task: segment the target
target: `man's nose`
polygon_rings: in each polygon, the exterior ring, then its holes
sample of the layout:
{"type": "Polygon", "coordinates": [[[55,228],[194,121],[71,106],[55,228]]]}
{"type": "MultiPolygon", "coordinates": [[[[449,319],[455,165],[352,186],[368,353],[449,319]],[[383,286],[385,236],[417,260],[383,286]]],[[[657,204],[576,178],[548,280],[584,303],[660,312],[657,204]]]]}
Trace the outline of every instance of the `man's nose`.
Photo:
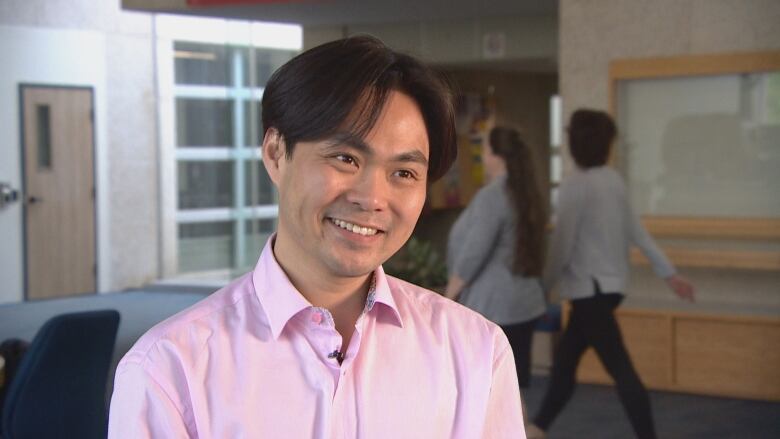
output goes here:
{"type": "Polygon", "coordinates": [[[387,177],[381,170],[366,170],[361,173],[361,176],[353,181],[353,185],[348,192],[347,196],[347,200],[364,211],[382,211],[387,209],[390,189],[387,177]]]}

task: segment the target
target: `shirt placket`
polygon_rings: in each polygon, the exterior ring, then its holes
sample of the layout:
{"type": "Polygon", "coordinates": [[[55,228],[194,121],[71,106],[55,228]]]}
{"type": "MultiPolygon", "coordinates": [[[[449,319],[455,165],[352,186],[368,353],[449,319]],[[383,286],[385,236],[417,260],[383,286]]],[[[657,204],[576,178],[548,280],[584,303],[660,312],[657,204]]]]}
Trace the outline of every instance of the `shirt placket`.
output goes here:
{"type": "Polygon", "coordinates": [[[309,327],[315,338],[313,345],[318,352],[318,356],[326,367],[330,375],[334,382],[334,389],[338,385],[339,373],[339,364],[337,354],[341,350],[342,339],[341,335],[336,331],[333,319],[329,311],[323,308],[313,307],[309,309],[308,323],[309,327]]]}
{"type": "Polygon", "coordinates": [[[326,344],[331,351],[327,356],[327,365],[334,379],[334,392],[332,402],[330,421],[330,438],[352,438],[356,437],[358,429],[355,395],[355,384],[354,365],[360,346],[364,329],[364,323],[369,313],[375,305],[376,289],[376,277],[372,276],[363,312],[355,323],[355,331],[351,338],[350,343],[346,348],[342,346],[342,338],[335,329],[335,325],[331,314],[327,309],[314,307],[311,316],[312,323],[318,326],[320,330],[328,331],[334,335],[330,344],[326,344]],[[340,350],[345,353],[345,358],[341,364],[331,354],[340,350]]]}

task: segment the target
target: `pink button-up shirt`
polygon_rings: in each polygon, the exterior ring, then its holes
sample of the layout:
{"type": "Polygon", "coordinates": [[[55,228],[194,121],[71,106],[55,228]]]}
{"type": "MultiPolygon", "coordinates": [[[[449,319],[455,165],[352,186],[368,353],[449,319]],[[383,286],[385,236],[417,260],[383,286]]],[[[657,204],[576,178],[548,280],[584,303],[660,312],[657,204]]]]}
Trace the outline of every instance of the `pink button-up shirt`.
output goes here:
{"type": "Polygon", "coordinates": [[[122,359],[117,369],[110,411],[109,438],[525,438],[518,385],[511,348],[500,328],[461,305],[409,283],[385,275],[381,267],[376,270],[371,291],[341,364],[333,353],[340,349],[342,341],[327,310],[313,306],[297,291],[276,261],[269,240],[254,271],[149,330],[122,359]]]}

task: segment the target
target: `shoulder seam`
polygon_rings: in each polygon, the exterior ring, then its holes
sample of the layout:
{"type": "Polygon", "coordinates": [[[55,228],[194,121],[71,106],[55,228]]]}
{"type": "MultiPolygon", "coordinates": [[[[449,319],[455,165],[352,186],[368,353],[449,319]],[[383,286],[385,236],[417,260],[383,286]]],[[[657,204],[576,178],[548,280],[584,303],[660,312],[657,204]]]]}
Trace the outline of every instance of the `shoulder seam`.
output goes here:
{"type": "Polygon", "coordinates": [[[148,378],[156,384],[161,390],[166,397],[176,409],[183,422],[186,426],[188,430],[192,430],[191,420],[185,418],[182,407],[177,404],[170,395],[168,391],[158,380],[147,368],[147,364],[149,360],[148,357],[145,357],[143,362],[139,364],[139,365],[148,378]]]}
{"type": "MultiPolygon", "coordinates": [[[[214,309],[207,313],[183,322],[184,323],[189,324],[202,319],[206,318],[228,307],[234,306],[246,298],[243,294],[238,299],[228,304],[226,304],[214,309]]],[[[169,328],[163,333],[155,337],[155,338],[144,351],[137,351],[143,361],[147,361],[150,352],[153,347],[157,346],[161,339],[165,338],[170,332],[169,328]]],[[[128,353],[134,351],[133,347],[128,353]]]]}

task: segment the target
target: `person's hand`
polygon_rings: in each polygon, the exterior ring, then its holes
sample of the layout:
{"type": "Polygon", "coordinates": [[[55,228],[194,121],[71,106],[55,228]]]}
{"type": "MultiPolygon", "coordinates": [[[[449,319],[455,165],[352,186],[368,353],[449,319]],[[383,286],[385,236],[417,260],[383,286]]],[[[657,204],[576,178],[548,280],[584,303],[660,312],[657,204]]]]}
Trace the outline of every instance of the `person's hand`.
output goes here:
{"type": "Polygon", "coordinates": [[[690,302],[694,302],[695,290],[693,285],[689,281],[684,278],[680,276],[675,274],[665,279],[666,283],[673,292],[682,299],[690,302]]]}
{"type": "Polygon", "coordinates": [[[454,275],[449,278],[447,285],[444,296],[450,299],[456,300],[465,285],[463,279],[456,275],[454,275]]]}

